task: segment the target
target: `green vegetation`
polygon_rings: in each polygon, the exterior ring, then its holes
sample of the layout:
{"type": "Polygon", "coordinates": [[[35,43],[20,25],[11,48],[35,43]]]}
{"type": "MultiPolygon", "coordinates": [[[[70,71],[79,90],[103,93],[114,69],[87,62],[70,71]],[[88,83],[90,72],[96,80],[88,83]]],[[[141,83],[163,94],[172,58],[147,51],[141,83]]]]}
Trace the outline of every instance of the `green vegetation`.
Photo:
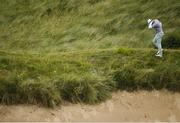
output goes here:
{"type": "Polygon", "coordinates": [[[172,91],[180,91],[180,53],[177,49],[172,51],[166,50],[165,53],[165,57],[161,59],[154,57],[154,51],[150,50],[137,50],[125,48],[120,48],[120,49],[89,51],[69,53],[39,54],[18,54],[1,52],[0,63],[0,82],[0,100],[4,103],[8,104],[17,103],[38,103],[49,106],[54,106],[60,103],[64,100],[70,101],[75,103],[78,102],[83,102],[93,104],[104,100],[110,97],[110,93],[118,89],[130,91],[141,89],[153,90],[154,89],[161,89],[165,88],[172,91]]]}
{"type": "Polygon", "coordinates": [[[179,0],[105,0],[55,0],[51,1],[47,0],[38,0],[40,1],[32,0],[0,0],[1,4],[0,5],[0,48],[6,50],[37,52],[47,52],[83,50],[91,49],[91,50],[111,48],[116,48],[124,46],[128,47],[139,48],[151,47],[151,41],[153,37],[153,31],[147,29],[147,18],[159,18],[163,23],[165,34],[171,33],[179,29],[180,19],[180,4],[179,0]]]}
{"type": "Polygon", "coordinates": [[[142,89],[151,90],[158,89],[156,90],[165,89],[180,92],[180,52],[177,48],[176,50],[165,49],[165,57],[160,59],[154,56],[155,51],[148,48],[152,45],[153,31],[147,30],[147,24],[146,20],[149,18],[158,18],[163,22],[165,31],[164,46],[170,48],[179,47],[179,37],[178,32],[180,21],[179,13],[180,9],[180,5],[179,0],[170,0],[172,1],[163,0],[74,0],[0,0],[0,92],[0,102],[7,104],[23,103],[40,104],[46,106],[53,107],[65,101],[69,101],[74,103],[81,102],[92,104],[100,102],[111,97],[111,91],[122,90],[133,91],[142,89]]]}
{"type": "Polygon", "coordinates": [[[178,30],[178,31],[170,33],[167,35],[165,35],[165,36],[162,43],[163,47],[171,49],[174,48],[180,48],[180,37],[179,33],[180,35],[180,30],[178,30]]]}

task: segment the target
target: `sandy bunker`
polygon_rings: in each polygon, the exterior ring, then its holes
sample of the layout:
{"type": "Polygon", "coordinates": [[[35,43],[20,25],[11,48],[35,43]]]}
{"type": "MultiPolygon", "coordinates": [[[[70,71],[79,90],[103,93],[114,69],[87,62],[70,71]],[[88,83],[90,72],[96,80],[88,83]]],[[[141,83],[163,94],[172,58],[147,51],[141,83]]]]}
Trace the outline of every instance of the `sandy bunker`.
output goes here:
{"type": "Polygon", "coordinates": [[[131,93],[123,91],[124,92],[117,92],[112,94],[112,98],[103,103],[95,105],[73,104],[63,104],[63,106],[57,107],[54,109],[49,109],[33,105],[20,105],[6,106],[0,105],[0,121],[180,121],[180,93],[173,93],[165,91],[154,91],[150,92],[144,91],[135,92],[131,93]]]}

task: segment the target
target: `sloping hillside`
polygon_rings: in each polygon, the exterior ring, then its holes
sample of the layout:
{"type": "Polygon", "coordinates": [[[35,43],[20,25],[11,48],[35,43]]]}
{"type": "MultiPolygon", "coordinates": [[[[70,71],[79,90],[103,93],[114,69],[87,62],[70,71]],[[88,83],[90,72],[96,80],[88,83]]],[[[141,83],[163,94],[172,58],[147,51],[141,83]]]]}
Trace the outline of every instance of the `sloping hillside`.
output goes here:
{"type": "Polygon", "coordinates": [[[180,7],[179,0],[112,0],[0,0],[0,90],[0,103],[12,104],[15,103],[26,103],[41,104],[52,107],[60,103],[64,100],[74,102],[83,102],[93,104],[104,100],[110,97],[112,91],[116,91],[118,89],[130,91],[143,89],[148,90],[158,90],[165,89],[180,92],[180,50],[165,49],[164,58],[157,58],[154,56],[155,52],[150,46],[153,35],[153,31],[147,29],[147,18],[158,18],[163,22],[166,34],[179,31],[180,17],[179,18],[180,7]]]}
{"type": "Polygon", "coordinates": [[[46,0],[1,0],[0,9],[0,48],[5,50],[22,51],[44,52],[67,51],[87,49],[100,49],[113,48],[121,46],[136,47],[149,47],[153,35],[153,31],[148,30],[146,22],[148,18],[159,18],[163,22],[165,31],[166,34],[172,32],[177,31],[180,24],[180,4],[179,0],[152,0],[83,0],[52,0],[54,1],[46,0]]]}
{"type": "Polygon", "coordinates": [[[60,103],[64,100],[77,103],[78,102],[83,102],[93,104],[104,100],[110,97],[112,91],[116,91],[117,89],[131,91],[144,89],[147,90],[156,90],[167,89],[171,91],[175,91],[180,92],[180,54],[178,50],[165,50],[165,57],[161,59],[154,57],[154,51],[147,49],[136,49],[119,48],[121,49],[101,50],[91,51],[75,52],[40,54],[14,53],[0,52],[0,101],[7,104],[20,103],[32,103],[34,104],[39,103],[48,106],[54,106],[60,103]]]}

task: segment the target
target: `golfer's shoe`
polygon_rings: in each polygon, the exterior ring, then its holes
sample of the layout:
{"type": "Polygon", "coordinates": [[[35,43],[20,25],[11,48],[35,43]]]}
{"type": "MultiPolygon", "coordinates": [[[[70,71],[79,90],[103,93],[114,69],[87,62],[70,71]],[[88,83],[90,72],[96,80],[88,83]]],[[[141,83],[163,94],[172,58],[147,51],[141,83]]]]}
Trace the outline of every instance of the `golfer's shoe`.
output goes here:
{"type": "Polygon", "coordinates": [[[158,51],[156,54],[156,55],[161,54],[163,53],[163,49],[159,50],[158,51]]]}
{"type": "Polygon", "coordinates": [[[157,54],[154,56],[162,58],[163,57],[162,54],[157,54]]]}
{"type": "Polygon", "coordinates": [[[161,52],[159,51],[155,54],[157,55],[161,52]]]}
{"type": "Polygon", "coordinates": [[[162,55],[158,54],[158,55],[155,56],[158,57],[162,58],[162,55]]]}

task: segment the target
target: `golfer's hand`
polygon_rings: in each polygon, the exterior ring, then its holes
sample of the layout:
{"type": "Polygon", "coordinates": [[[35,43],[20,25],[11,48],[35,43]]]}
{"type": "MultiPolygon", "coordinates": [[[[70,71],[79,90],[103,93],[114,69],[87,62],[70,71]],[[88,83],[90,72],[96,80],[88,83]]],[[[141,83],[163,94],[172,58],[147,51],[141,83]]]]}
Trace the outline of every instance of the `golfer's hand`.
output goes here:
{"type": "Polygon", "coordinates": [[[152,27],[152,23],[149,23],[148,26],[149,29],[153,28],[152,27]]]}

